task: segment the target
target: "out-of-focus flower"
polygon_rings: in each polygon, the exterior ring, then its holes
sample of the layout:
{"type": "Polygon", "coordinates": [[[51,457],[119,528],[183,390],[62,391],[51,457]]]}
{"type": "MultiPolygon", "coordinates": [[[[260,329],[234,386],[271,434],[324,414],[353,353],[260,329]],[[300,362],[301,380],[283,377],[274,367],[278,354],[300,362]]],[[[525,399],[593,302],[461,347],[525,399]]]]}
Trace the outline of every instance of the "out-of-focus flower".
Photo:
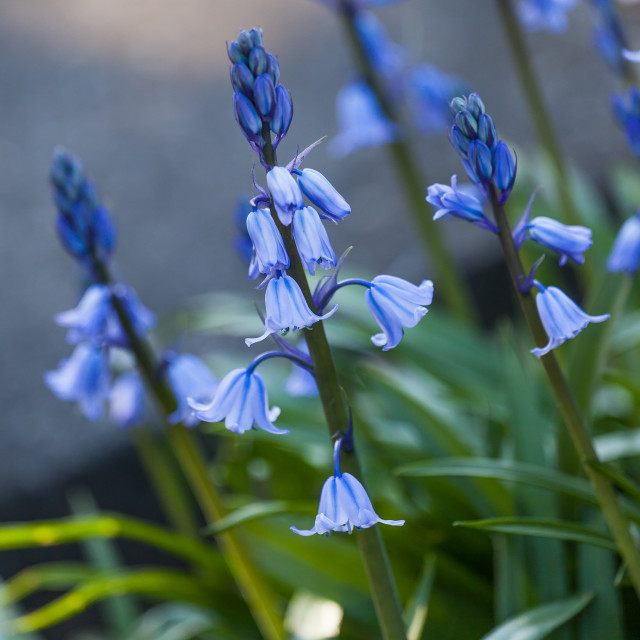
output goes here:
{"type": "Polygon", "coordinates": [[[577,5],[578,0],[522,0],[517,7],[518,15],[521,21],[528,30],[535,31],[543,29],[557,33],[565,31],[568,25],[567,13],[577,5]]]}
{"type": "Polygon", "coordinates": [[[109,394],[109,418],[116,424],[121,427],[132,427],[137,425],[144,419],[145,413],[145,392],[143,383],[138,373],[134,371],[129,371],[122,374],[114,381],[109,394]]]}
{"type": "Polygon", "coordinates": [[[613,94],[612,99],[612,107],[614,115],[625,132],[627,142],[632,151],[638,156],[640,156],[640,91],[639,87],[631,86],[625,98],[619,94],[613,94]]]}
{"type": "Polygon", "coordinates": [[[610,272],[619,272],[624,271],[630,276],[635,274],[640,266],[640,212],[638,212],[626,220],[623,224],[615,240],[607,262],[607,267],[610,272]]]}

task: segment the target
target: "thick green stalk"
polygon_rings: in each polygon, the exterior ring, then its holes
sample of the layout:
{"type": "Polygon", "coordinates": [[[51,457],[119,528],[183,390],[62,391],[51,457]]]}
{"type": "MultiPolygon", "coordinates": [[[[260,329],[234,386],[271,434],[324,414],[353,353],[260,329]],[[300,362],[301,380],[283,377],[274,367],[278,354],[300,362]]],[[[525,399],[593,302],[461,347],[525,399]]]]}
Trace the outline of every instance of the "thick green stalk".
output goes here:
{"type": "MultiPolygon", "coordinates": [[[[629,523],[621,509],[615,492],[609,479],[594,469],[590,464],[599,462],[589,431],[572,392],[553,352],[550,352],[540,358],[573,443],[587,476],[593,485],[600,506],[628,570],[631,581],[640,599],[640,553],[629,531],[629,523]]],[[[518,284],[526,275],[513,239],[504,208],[499,203],[495,189],[492,187],[490,197],[495,219],[499,229],[499,237],[514,288],[527,323],[536,345],[541,347],[547,343],[547,336],[539,316],[534,299],[530,294],[522,295],[518,288],[518,284]]]]}
{"type": "Polygon", "coordinates": [[[545,150],[553,166],[557,191],[565,220],[569,224],[580,224],[580,218],[571,196],[568,170],[547,108],[531,61],[532,57],[528,51],[523,31],[513,8],[512,0],[496,0],[499,12],[519,78],[540,143],[545,150]]]}
{"type": "MultiPolygon", "coordinates": [[[[385,640],[404,640],[406,635],[401,606],[396,584],[378,526],[359,530],[356,537],[367,575],[379,623],[385,640]]],[[[322,321],[318,321],[309,329],[305,329],[305,337],[312,362],[314,373],[328,428],[331,437],[347,431],[349,420],[343,389],[340,384],[332,354],[322,321]]],[[[273,218],[283,238],[291,262],[287,272],[299,285],[310,308],[317,312],[305,273],[293,236],[292,225],[284,227],[272,206],[273,218]]],[[[343,451],[343,469],[362,481],[363,475],[355,448],[349,452],[343,451]]],[[[263,126],[264,152],[265,161],[272,166],[277,163],[276,156],[271,144],[268,123],[263,126]]]]}
{"type": "MultiPolygon", "coordinates": [[[[236,532],[230,530],[220,534],[216,538],[233,576],[264,638],[268,640],[285,640],[282,618],[278,612],[274,598],[236,532]]],[[[194,443],[187,428],[183,424],[171,425],[167,424],[169,436],[179,462],[197,498],[207,523],[211,525],[226,515],[218,492],[209,479],[204,458],[194,443]]],[[[117,297],[113,296],[112,301],[120,323],[129,340],[129,346],[135,357],[142,376],[145,380],[165,419],[174,411],[177,404],[172,391],[165,379],[159,375],[158,363],[149,343],[138,336],[126,309],[117,297]]],[[[110,283],[112,279],[107,269],[102,263],[96,262],[94,267],[101,282],[110,283]]]]}
{"type": "MultiPolygon", "coordinates": [[[[461,319],[468,321],[475,319],[475,312],[469,287],[446,245],[440,228],[432,222],[433,213],[426,201],[426,186],[428,182],[426,176],[420,174],[417,161],[405,137],[387,145],[389,154],[396,169],[397,177],[401,184],[421,241],[435,271],[433,279],[439,284],[438,294],[453,313],[461,319]]],[[[364,80],[373,91],[386,117],[392,122],[400,123],[399,114],[387,97],[387,93],[371,62],[364,45],[357,32],[354,21],[356,13],[351,0],[342,0],[340,13],[352,51],[364,80]]]]}

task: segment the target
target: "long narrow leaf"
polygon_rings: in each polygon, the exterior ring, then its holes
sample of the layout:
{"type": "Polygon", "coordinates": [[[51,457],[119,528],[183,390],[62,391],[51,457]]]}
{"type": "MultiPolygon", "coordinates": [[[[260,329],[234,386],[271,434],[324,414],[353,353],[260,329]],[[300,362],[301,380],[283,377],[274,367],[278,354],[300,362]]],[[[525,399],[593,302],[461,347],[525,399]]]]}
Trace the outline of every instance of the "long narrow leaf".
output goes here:
{"type": "Polygon", "coordinates": [[[423,569],[418,584],[412,597],[406,608],[404,615],[407,631],[407,640],[419,640],[422,634],[427,618],[430,599],[435,576],[436,558],[435,553],[431,553],[424,559],[423,569]]]}

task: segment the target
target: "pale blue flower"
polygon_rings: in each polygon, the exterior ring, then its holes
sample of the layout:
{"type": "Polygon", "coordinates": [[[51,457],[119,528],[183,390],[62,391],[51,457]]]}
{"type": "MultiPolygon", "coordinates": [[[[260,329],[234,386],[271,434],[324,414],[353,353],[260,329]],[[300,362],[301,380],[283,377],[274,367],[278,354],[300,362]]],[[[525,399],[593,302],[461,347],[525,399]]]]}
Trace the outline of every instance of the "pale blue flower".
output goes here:
{"type": "Polygon", "coordinates": [[[375,335],[371,339],[374,345],[382,347],[384,351],[397,347],[403,335],[403,327],[410,328],[415,327],[420,320],[428,312],[426,305],[432,304],[434,285],[430,280],[424,280],[418,287],[400,278],[387,275],[379,275],[372,280],[365,294],[365,299],[368,307],[383,332],[375,335]]]}
{"type": "Polygon", "coordinates": [[[304,195],[315,205],[319,208],[321,217],[328,219],[335,223],[342,220],[351,213],[351,207],[341,195],[326,178],[326,177],[316,170],[306,168],[299,172],[298,184],[304,195]]]}
{"type": "Polygon", "coordinates": [[[202,405],[211,401],[218,383],[208,366],[199,358],[191,354],[181,354],[176,356],[170,356],[167,371],[168,381],[173,391],[178,405],[176,411],[168,417],[169,422],[174,424],[181,422],[187,426],[195,426],[198,420],[194,415],[189,402],[194,402],[202,405]]]}
{"type": "Polygon", "coordinates": [[[194,413],[195,418],[207,422],[217,422],[225,420],[225,427],[231,431],[241,434],[256,426],[265,431],[275,434],[285,434],[289,431],[278,429],[272,424],[280,414],[280,410],[277,406],[269,410],[266,388],[263,378],[250,367],[249,369],[235,369],[224,377],[217,388],[212,401],[208,403],[200,403],[190,398],[189,404],[194,413]]]}
{"type": "Polygon", "coordinates": [[[395,141],[399,135],[399,126],[388,119],[384,114],[372,90],[366,83],[359,81],[348,84],[339,91],[336,100],[336,115],[339,131],[338,135],[330,142],[330,149],[335,155],[340,157],[345,156],[361,148],[381,146],[395,141]]]}
{"type": "Polygon", "coordinates": [[[293,222],[293,236],[302,261],[311,275],[315,275],[316,266],[318,265],[323,269],[328,269],[336,265],[337,259],[325,229],[316,210],[311,207],[304,207],[294,213],[293,222]]]}
{"type": "Polygon", "coordinates": [[[368,528],[378,523],[401,527],[405,520],[384,520],[377,515],[363,486],[355,477],[348,473],[343,473],[339,475],[329,477],[322,489],[318,513],[316,517],[314,527],[309,530],[300,530],[292,525],[291,530],[300,535],[305,536],[316,534],[327,534],[332,531],[347,532],[352,533],[353,529],[368,528]]]}
{"type": "Polygon", "coordinates": [[[268,209],[259,209],[248,214],[246,221],[247,230],[254,247],[257,264],[260,272],[267,275],[272,274],[277,270],[285,270],[290,266],[289,257],[285,249],[282,237],[268,209]]]}
{"type": "Polygon", "coordinates": [[[592,230],[579,224],[570,226],[548,217],[541,216],[535,218],[527,225],[528,237],[560,254],[559,265],[564,265],[569,258],[579,264],[584,264],[584,257],[582,253],[588,250],[592,244],[592,230]]]}
{"type": "Polygon", "coordinates": [[[109,394],[109,418],[116,424],[121,427],[132,427],[137,425],[145,418],[145,392],[144,385],[139,375],[136,371],[129,371],[122,374],[114,381],[109,394]]]}
{"type": "Polygon", "coordinates": [[[109,392],[110,372],[108,362],[107,350],[101,346],[85,342],[77,345],[70,357],[60,362],[59,369],[46,372],[44,376],[45,383],[56,396],[62,400],[77,402],[83,414],[90,420],[98,420],[103,416],[104,408],[104,403],[108,396],[109,392]]]}
{"type": "Polygon", "coordinates": [[[544,29],[558,33],[566,30],[568,25],[567,13],[577,5],[578,0],[522,0],[517,7],[518,15],[521,21],[528,30],[533,31],[544,29]]]}
{"type": "Polygon", "coordinates": [[[615,240],[607,262],[607,267],[610,272],[619,272],[623,271],[630,275],[635,274],[640,266],[640,211],[626,220],[623,224],[615,240]]]}
{"type": "Polygon", "coordinates": [[[267,338],[270,334],[309,327],[316,322],[330,317],[337,310],[337,304],[327,313],[321,316],[314,314],[310,309],[299,286],[294,279],[286,275],[272,279],[268,284],[265,296],[266,312],[265,331],[259,338],[246,338],[245,343],[249,346],[267,338]]]}
{"type": "Polygon", "coordinates": [[[302,193],[296,181],[285,167],[275,166],[267,173],[267,183],[270,194],[280,222],[285,226],[291,225],[292,217],[295,211],[303,207],[303,200],[302,193]]]}
{"type": "Polygon", "coordinates": [[[589,323],[598,323],[607,320],[610,316],[606,314],[595,316],[588,315],[562,291],[556,287],[545,287],[536,281],[534,285],[540,289],[536,297],[536,303],[542,324],[549,338],[549,343],[544,347],[532,348],[531,352],[539,358],[560,345],[579,334],[589,323]]]}

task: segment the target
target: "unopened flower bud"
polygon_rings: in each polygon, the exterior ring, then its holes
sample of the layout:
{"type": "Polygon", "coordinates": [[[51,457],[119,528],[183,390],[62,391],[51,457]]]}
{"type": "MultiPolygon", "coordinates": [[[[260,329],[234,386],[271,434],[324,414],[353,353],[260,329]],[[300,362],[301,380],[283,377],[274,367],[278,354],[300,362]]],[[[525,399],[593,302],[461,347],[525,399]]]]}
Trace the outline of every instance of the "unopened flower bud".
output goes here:
{"type": "Polygon", "coordinates": [[[268,60],[266,50],[261,46],[255,46],[252,50],[249,56],[249,68],[256,77],[266,72],[268,65],[268,60]]]}
{"type": "Polygon", "coordinates": [[[469,95],[467,102],[468,104],[468,108],[471,112],[475,119],[479,119],[480,115],[485,113],[486,109],[483,102],[477,93],[473,93],[469,95]]]}
{"type": "Polygon", "coordinates": [[[239,62],[232,65],[230,72],[230,76],[233,89],[241,92],[250,98],[253,96],[253,90],[254,76],[245,63],[239,62]]]}
{"type": "Polygon", "coordinates": [[[298,185],[306,197],[321,210],[322,217],[326,218],[336,223],[350,214],[351,208],[342,196],[320,172],[312,169],[304,169],[299,176],[298,185]]]}
{"type": "Polygon", "coordinates": [[[510,151],[504,142],[499,141],[493,154],[494,176],[494,180],[497,187],[503,192],[502,202],[503,204],[513,187],[516,175],[516,164],[510,151]]]}
{"type": "Polygon", "coordinates": [[[478,124],[477,122],[468,111],[464,110],[457,113],[455,117],[455,124],[465,136],[472,140],[477,137],[478,128],[478,124]]]}
{"type": "Polygon", "coordinates": [[[243,30],[240,33],[237,40],[240,50],[244,56],[248,58],[253,47],[254,46],[251,39],[249,32],[243,30]]]}
{"type": "Polygon", "coordinates": [[[491,150],[495,149],[498,140],[495,126],[491,117],[485,113],[482,113],[478,119],[478,138],[488,146],[491,150]]]}
{"type": "Polygon", "coordinates": [[[236,120],[245,136],[250,141],[254,141],[258,138],[262,128],[262,122],[251,101],[243,93],[235,92],[233,100],[234,112],[236,120]]]}
{"type": "Polygon", "coordinates": [[[484,183],[490,181],[493,174],[492,155],[490,150],[486,144],[479,140],[473,140],[470,144],[467,154],[469,163],[480,181],[484,183]]]}
{"type": "Polygon", "coordinates": [[[265,73],[257,77],[254,84],[254,102],[257,109],[263,120],[269,122],[273,117],[276,104],[276,96],[275,89],[271,77],[265,73]]]}
{"type": "Polygon", "coordinates": [[[278,61],[276,57],[272,53],[267,53],[268,64],[266,72],[270,75],[273,81],[275,87],[277,87],[279,81],[280,73],[280,69],[278,61]]]}
{"type": "Polygon", "coordinates": [[[292,119],[293,111],[293,107],[290,95],[286,88],[282,85],[278,85],[276,89],[276,102],[273,117],[270,124],[271,129],[278,137],[284,137],[289,129],[292,119]]]}

